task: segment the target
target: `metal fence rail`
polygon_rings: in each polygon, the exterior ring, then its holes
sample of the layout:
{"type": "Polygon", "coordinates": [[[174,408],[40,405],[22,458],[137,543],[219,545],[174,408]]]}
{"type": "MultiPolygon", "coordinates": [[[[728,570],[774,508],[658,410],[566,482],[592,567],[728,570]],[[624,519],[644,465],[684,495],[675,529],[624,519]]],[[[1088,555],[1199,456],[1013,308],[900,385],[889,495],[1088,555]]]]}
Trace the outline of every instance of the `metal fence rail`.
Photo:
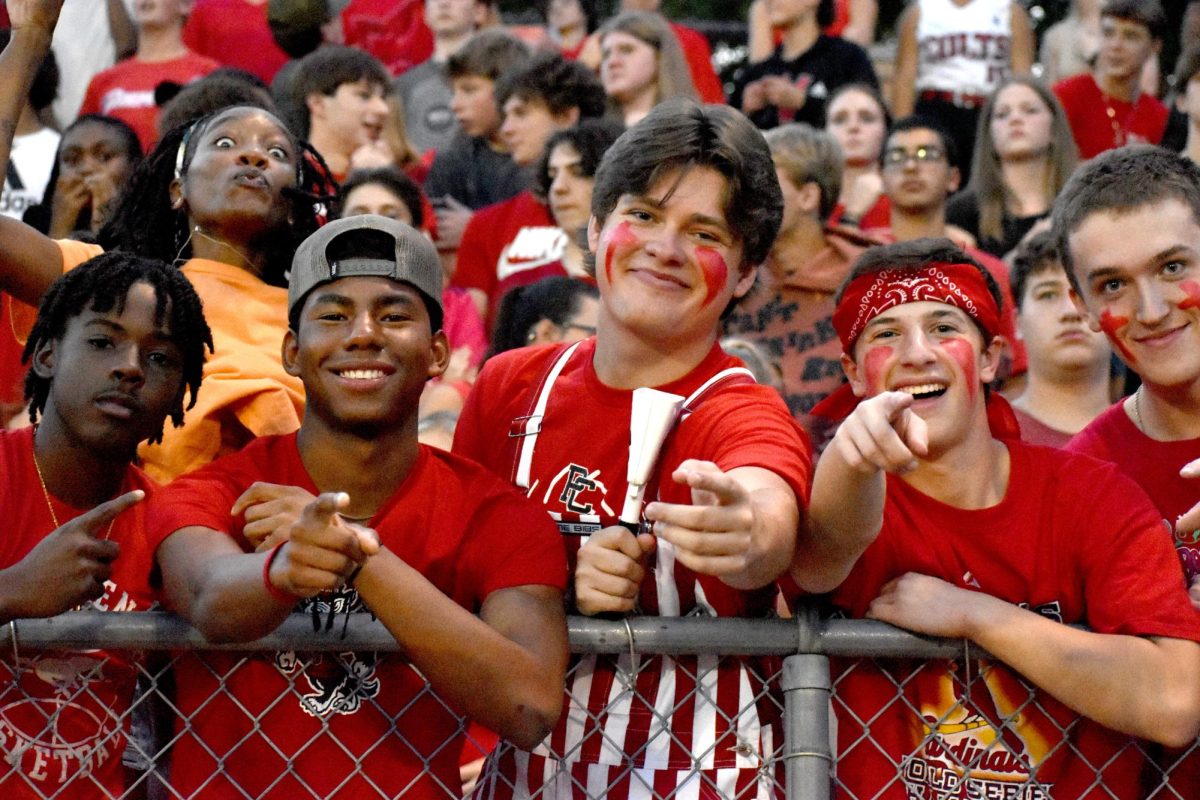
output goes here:
{"type": "MultiPolygon", "coordinates": [[[[345,673],[379,684],[374,670],[388,660],[401,661],[396,640],[366,614],[352,614],[343,639],[341,621],[329,632],[314,633],[310,617],[295,614],[269,636],[249,644],[213,645],[183,621],[167,613],[108,613],[85,611],[0,627],[0,797],[316,797],[461,796],[459,776],[446,777],[445,760],[458,756],[459,740],[474,735],[461,720],[433,758],[421,757],[417,776],[403,785],[380,780],[377,765],[395,746],[424,715],[448,710],[426,685],[410,708],[394,709],[369,692],[357,694],[343,687],[345,673]],[[205,743],[198,752],[212,762],[211,775],[196,788],[181,788],[172,778],[172,759],[194,737],[204,714],[241,733],[228,752],[205,743]],[[84,747],[78,728],[85,712],[95,717],[109,698],[94,691],[87,678],[125,668],[138,680],[134,699],[93,724],[103,734],[84,747]],[[346,744],[337,719],[346,701],[386,719],[377,740],[346,744]],[[235,696],[247,671],[272,667],[289,674],[286,692],[248,704],[235,696]],[[304,742],[270,742],[274,713],[303,705],[317,730],[304,742]],[[198,671],[214,684],[213,696],[191,709],[179,703],[174,679],[198,671]],[[255,781],[240,785],[223,777],[237,770],[237,748],[257,754],[255,781]],[[302,764],[307,750],[328,761],[333,783],[315,783],[302,764]],[[123,749],[126,768],[115,778],[97,777],[102,756],[123,749]],[[330,685],[347,695],[339,700],[320,694],[330,685]],[[93,652],[92,662],[65,651],[93,652]],[[351,654],[382,654],[358,662],[351,654]]],[[[623,622],[573,617],[568,622],[572,651],[634,664],[627,685],[614,688],[612,704],[654,701],[636,696],[639,670],[665,656],[695,683],[687,704],[709,703],[717,664],[752,661],[764,688],[755,703],[775,703],[783,729],[748,746],[760,775],[757,784],[727,795],[813,800],[828,798],[1005,798],[1200,798],[1200,743],[1181,753],[1126,740],[1118,748],[1094,748],[1080,726],[1088,724],[1043,701],[1022,683],[1007,683],[977,647],[919,636],[870,620],[821,620],[807,613],[792,619],[633,618],[623,622]],[[994,713],[965,718],[961,700],[933,712],[912,700],[912,688],[929,679],[932,672],[974,707],[995,703],[994,713]],[[895,762],[882,749],[901,729],[923,734],[922,755],[895,762]],[[1085,783],[1044,781],[1036,763],[1058,759],[1088,770],[1085,783]],[[1031,719],[1050,729],[1039,752],[1016,735],[1031,719]],[[885,689],[869,711],[857,698],[866,679],[885,689]],[[1004,770],[1028,769],[1029,779],[1018,785],[1004,780],[1004,770]],[[1027,693],[1013,704],[1002,695],[1023,690],[1027,693]]],[[[566,766],[556,769],[541,796],[720,796],[709,744],[680,775],[678,793],[656,790],[638,767],[657,745],[653,736],[676,736],[665,727],[626,752],[628,764],[611,766],[612,785],[601,789],[566,766]]],[[[583,715],[587,709],[577,702],[568,710],[583,715]]],[[[737,729],[740,712],[725,721],[737,729]]]]}

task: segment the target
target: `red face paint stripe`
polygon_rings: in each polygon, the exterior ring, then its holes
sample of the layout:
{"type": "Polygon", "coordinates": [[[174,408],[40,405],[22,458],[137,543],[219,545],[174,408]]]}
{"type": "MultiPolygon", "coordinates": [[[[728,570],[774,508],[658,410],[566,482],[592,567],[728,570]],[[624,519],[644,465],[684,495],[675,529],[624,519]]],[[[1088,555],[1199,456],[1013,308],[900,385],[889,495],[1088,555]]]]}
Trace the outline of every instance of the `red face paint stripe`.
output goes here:
{"type": "Polygon", "coordinates": [[[1178,307],[1183,310],[1195,308],[1200,308],[1200,283],[1189,280],[1180,282],[1180,288],[1185,292],[1187,296],[1184,300],[1180,302],[1178,307]]]}
{"type": "Polygon", "coordinates": [[[1099,321],[1101,328],[1107,336],[1109,340],[1119,351],[1125,360],[1130,363],[1137,362],[1133,355],[1118,336],[1118,332],[1129,324],[1129,317],[1115,316],[1106,308],[1102,310],[1099,316],[1099,321]]]}
{"type": "Polygon", "coordinates": [[[705,306],[709,305],[713,300],[724,288],[728,279],[728,266],[721,254],[712,248],[704,247],[697,247],[696,252],[698,261],[701,267],[706,286],[705,306]]]}
{"type": "Polygon", "coordinates": [[[964,374],[969,399],[973,402],[979,391],[980,385],[978,374],[978,367],[974,347],[969,341],[962,339],[947,339],[944,343],[944,347],[960,366],[964,374]]]}
{"type": "Polygon", "coordinates": [[[864,355],[864,369],[867,386],[867,395],[872,396],[884,390],[885,386],[886,366],[888,361],[892,358],[894,351],[891,346],[882,345],[871,349],[864,355]]]}
{"type": "Polygon", "coordinates": [[[607,281],[611,286],[612,280],[612,267],[614,255],[617,250],[628,250],[637,244],[637,236],[632,232],[629,221],[624,221],[617,224],[609,235],[606,246],[605,271],[607,281]]]}

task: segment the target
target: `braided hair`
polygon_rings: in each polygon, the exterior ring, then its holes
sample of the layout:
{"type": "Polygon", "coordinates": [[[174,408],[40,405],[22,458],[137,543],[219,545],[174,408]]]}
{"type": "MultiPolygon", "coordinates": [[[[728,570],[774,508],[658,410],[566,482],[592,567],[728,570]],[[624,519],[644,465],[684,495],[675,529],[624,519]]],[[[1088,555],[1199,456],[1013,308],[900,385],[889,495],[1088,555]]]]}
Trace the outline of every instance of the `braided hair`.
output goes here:
{"type": "MultiPolygon", "coordinates": [[[[119,251],[112,251],[93,258],[59,278],[43,296],[38,315],[22,355],[22,364],[28,364],[44,343],[60,340],[65,334],[69,321],[89,308],[99,313],[122,312],[130,288],[139,283],[149,284],[156,293],[156,325],[165,323],[181,353],[183,380],[176,403],[169,413],[175,427],[182,426],[185,407],[183,401],[185,386],[190,396],[189,408],[195,405],[207,351],[213,351],[212,336],[204,316],[201,302],[190,282],[180,271],[161,261],[144,258],[119,251]]],[[[31,422],[36,423],[38,414],[44,411],[52,381],[29,369],[25,379],[24,396],[28,402],[31,422]]],[[[162,427],[149,441],[154,443],[162,440],[162,427]]]]}
{"type": "MultiPolygon", "coordinates": [[[[121,249],[172,264],[191,258],[191,243],[186,210],[171,208],[170,187],[173,181],[186,175],[203,134],[216,118],[231,109],[223,107],[192,122],[184,123],[165,134],[153,152],[138,165],[118,200],[110,220],[98,234],[98,243],[107,249],[121,249]]],[[[286,277],[297,245],[326,222],[327,210],[337,198],[337,186],[326,163],[308,143],[294,137],[282,122],[278,122],[280,129],[293,145],[297,154],[294,185],[283,189],[283,199],[289,203],[288,224],[284,229],[273,232],[262,247],[268,258],[261,278],[269,284],[286,287],[286,277]]],[[[259,108],[236,106],[251,111],[262,113],[259,108]]]]}

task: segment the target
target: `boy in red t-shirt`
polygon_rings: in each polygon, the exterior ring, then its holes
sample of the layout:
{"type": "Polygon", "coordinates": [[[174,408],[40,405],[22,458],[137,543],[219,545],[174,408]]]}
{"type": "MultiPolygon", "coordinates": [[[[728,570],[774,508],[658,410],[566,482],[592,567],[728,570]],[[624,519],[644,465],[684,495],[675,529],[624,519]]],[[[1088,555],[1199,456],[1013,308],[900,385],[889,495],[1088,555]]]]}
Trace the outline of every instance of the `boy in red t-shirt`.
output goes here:
{"type": "Polygon", "coordinates": [[[995,657],[975,663],[933,662],[922,664],[867,662],[851,664],[838,679],[838,782],[855,797],[1131,797],[1138,794],[1143,757],[1130,735],[1181,746],[1195,738],[1200,719],[1200,621],[1188,602],[1169,540],[1144,492],[1109,464],[1060,450],[1024,445],[1004,398],[986,389],[999,367],[1000,293],[985,269],[948,241],[924,239],[867,251],[840,290],[834,320],[849,381],[840,408],[853,407],[815,468],[809,526],[802,531],[797,564],[809,571],[824,568],[834,606],[852,617],[870,617],[926,634],[969,640],[995,657]]]}
{"type": "Polygon", "coordinates": [[[426,381],[444,372],[450,352],[441,324],[441,265],[431,242],[414,228],[381,216],[359,215],[329,223],[304,241],[295,255],[289,286],[289,328],[283,343],[283,366],[304,382],[308,404],[298,433],[260,438],[239,451],[178,479],[160,493],[153,532],[167,601],[212,640],[244,640],[267,634],[294,610],[317,614],[370,610],[395,637],[404,653],[277,653],[188,655],[176,661],[177,703],[184,723],[173,746],[169,783],[184,796],[396,796],[438,799],[457,786],[463,714],[513,741],[531,747],[558,719],[567,650],[563,603],[566,564],[553,527],[539,509],[477,464],[417,443],[418,401],[426,381]]]}
{"type": "MultiPolygon", "coordinates": [[[[80,606],[109,611],[146,611],[155,600],[150,585],[152,552],[145,537],[147,506],[139,502],[157,487],[133,462],[139,442],[159,439],[166,416],[182,424],[185,393],[195,397],[210,336],[195,292],[180,272],[162,263],[118,252],[101,255],[61,277],[47,292],[23,356],[30,367],[24,390],[36,428],[0,432],[0,514],[6,523],[0,543],[0,622],[56,615],[80,606]]],[[[0,794],[6,798],[89,797],[122,795],[126,783],[121,761],[136,670],[125,654],[96,650],[69,652],[23,651],[0,659],[0,719],[4,720],[0,742],[0,794]]]]}
{"type": "Polygon", "coordinates": [[[1167,126],[1168,110],[1157,98],[1140,92],[1142,69],[1149,60],[1158,56],[1167,27],[1167,16],[1158,0],[1108,0],[1101,9],[1101,43],[1093,71],[1073,76],[1058,82],[1052,88],[1064,107],[1081,158],[1089,159],[1104,151],[1137,142],[1159,144],[1167,126]]]}
{"type": "Polygon", "coordinates": [[[191,51],[183,42],[182,31],[191,2],[182,0],[144,0],[135,4],[133,9],[138,30],[138,48],[135,55],[94,76],[87,89],[78,115],[101,114],[114,117],[126,123],[137,133],[143,152],[150,153],[158,138],[157,125],[159,109],[155,99],[155,90],[161,82],[187,84],[206,75],[221,66],[219,62],[191,51]]]}
{"type": "MultiPolygon", "coordinates": [[[[783,204],[769,149],[751,122],[732,108],[674,101],[661,104],[608,148],[596,173],[587,237],[601,299],[596,335],[579,343],[510,350],[486,362],[460,418],[453,447],[527,490],[557,522],[573,568],[574,607],[583,614],[762,617],[773,613],[774,582],[789,561],[807,488],[810,452],[775,390],[754,384],[742,366],[717,345],[722,314],[749,291],[779,228],[783,204]],[[646,506],[628,500],[632,411],[639,386],[677,395],[683,408],[656,460],[646,468],[646,506]]],[[[628,797],[642,784],[666,796],[684,785],[710,784],[725,796],[776,790],[773,756],[783,737],[767,666],[752,658],[624,656],[581,656],[572,672],[562,721],[546,741],[526,751],[504,746],[493,754],[481,782],[497,797],[536,795],[544,789],[574,796],[628,797]],[[634,679],[640,689],[634,696],[619,689],[634,679]],[[690,742],[709,742],[693,752],[690,742]]]]}

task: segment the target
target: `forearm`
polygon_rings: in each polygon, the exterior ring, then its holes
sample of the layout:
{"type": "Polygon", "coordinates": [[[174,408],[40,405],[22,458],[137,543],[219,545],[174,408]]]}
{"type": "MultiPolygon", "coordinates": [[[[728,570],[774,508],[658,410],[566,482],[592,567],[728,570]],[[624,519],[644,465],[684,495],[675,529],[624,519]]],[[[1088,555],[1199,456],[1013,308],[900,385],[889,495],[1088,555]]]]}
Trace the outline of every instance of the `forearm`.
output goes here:
{"type": "Polygon", "coordinates": [[[114,44],[117,61],[133,56],[138,46],[138,35],[137,30],[129,16],[123,0],[107,0],[107,13],[111,34],[114,44]]]}
{"type": "Polygon", "coordinates": [[[859,557],[876,538],[882,526],[886,487],[886,474],[878,470],[866,473],[850,466],[832,443],[822,455],[815,471],[807,525],[801,529],[798,545],[791,566],[791,577],[803,589],[814,594],[830,591],[842,583],[859,557]]]}
{"type": "Polygon", "coordinates": [[[8,163],[17,123],[39,66],[49,49],[53,31],[34,26],[23,26],[13,30],[9,44],[0,55],[0,166],[8,163]]]}
{"type": "Polygon", "coordinates": [[[1094,633],[1066,626],[996,598],[974,592],[969,629],[971,639],[1071,709],[1117,731],[1174,746],[1182,746],[1194,740],[1200,727],[1200,645],[1189,641],[1094,633]]]}
{"type": "Polygon", "coordinates": [[[285,602],[269,592],[264,581],[263,568],[270,553],[244,553],[230,537],[217,531],[197,526],[178,530],[162,542],[156,554],[163,578],[163,592],[169,607],[184,617],[208,639],[215,642],[249,641],[270,633],[285,619],[296,603],[285,602]]]}
{"type": "Polygon", "coordinates": [[[294,608],[299,598],[287,602],[267,591],[263,575],[263,566],[270,553],[241,554],[214,558],[208,566],[207,573],[196,588],[191,608],[185,616],[211,642],[250,641],[269,634],[277,628],[294,608]]]}
{"type": "Polygon", "coordinates": [[[385,548],[365,565],[354,584],[362,599],[399,642],[407,656],[449,704],[521,747],[531,748],[547,736],[560,715],[567,654],[565,619],[559,591],[546,587],[526,587],[494,593],[506,595],[506,602],[515,604],[516,620],[528,644],[519,643],[451,600],[417,571],[385,548]]]}
{"type": "Polygon", "coordinates": [[[0,569],[0,625],[6,624],[13,620],[24,616],[21,610],[22,593],[21,584],[15,566],[5,569],[0,569]]]}

